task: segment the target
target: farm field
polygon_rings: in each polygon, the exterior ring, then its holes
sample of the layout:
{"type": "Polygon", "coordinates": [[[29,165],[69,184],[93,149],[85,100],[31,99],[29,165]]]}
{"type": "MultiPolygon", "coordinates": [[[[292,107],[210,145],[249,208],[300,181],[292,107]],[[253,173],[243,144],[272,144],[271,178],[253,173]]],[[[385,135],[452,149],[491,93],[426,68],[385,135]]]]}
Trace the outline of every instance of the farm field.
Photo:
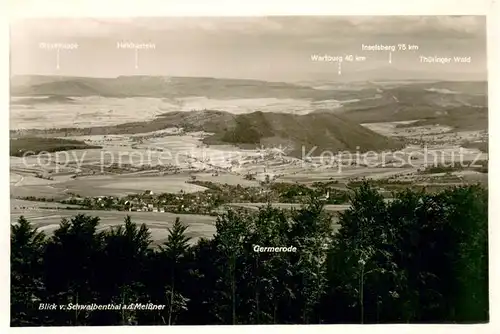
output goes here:
{"type": "Polygon", "coordinates": [[[418,122],[418,120],[412,121],[389,122],[371,123],[361,124],[373,131],[385,136],[394,137],[400,137],[408,139],[418,140],[434,144],[453,144],[458,145],[465,142],[487,142],[488,138],[488,133],[487,129],[470,131],[453,131],[453,128],[449,126],[438,125],[412,126],[413,123],[418,122]]]}
{"type": "Polygon", "coordinates": [[[161,177],[131,177],[124,175],[118,175],[116,176],[110,176],[105,178],[95,179],[88,177],[58,184],[54,187],[61,189],[67,189],[72,192],[79,193],[83,196],[123,196],[130,193],[140,193],[146,190],[150,190],[156,193],[178,193],[182,191],[186,193],[201,191],[207,189],[197,185],[186,183],[188,176],[169,175],[161,177]]]}
{"type": "Polygon", "coordinates": [[[11,195],[23,197],[36,194],[40,197],[41,195],[58,199],[68,197],[67,193],[69,192],[85,196],[123,196],[130,194],[142,193],[146,190],[151,190],[156,193],[178,193],[182,191],[186,193],[201,191],[207,188],[185,182],[190,179],[188,175],[171,175],[152,177],[136,177],[124,175],[112,175],[108,176],[84,177],[60,182],[31,178],[37,181],[39,180],[39,184],[25,184],[11,185],[11,195]]]}
{"type": "Polygon", "coordinates": [[[19,97],[13,96],[11,104],[10,129],[35,129],[73,127],[87,127],[97,123],[104,125],[114,125],[127,122],[150,120],[164,113],[174,111],[186,111],[207,109],[212,110],[225,110],[235,114],[249,113],[258,110],[265,112],[284,112],[298,114],[306,114],[316,109],[329,108],[339,108],[343,103],[333,99],[329,100],[315,101],[308,99],[252,98],[242,99],[235,98],[231,99],[214,99],[201,96],[195,97],[164,98],[148,97],[119,98],[96,96],[72,97],[62,101],[53,102],[46,96],[27,96],[19,97]]]}
{"type": "Polygon", "coordinates": [[[286,156],[283,152],[274,152],[270,150],[244,150],[229,146],[200,147],[199,133],[143,139],[139,147],[132,147],[133,143],[127,136],[114,136],[110,138],[85,138],[90,143],[99,143],[103,149],[77,150],[25,157],[11,157],[11,192],[14,197],[22,197],[34,194],[60,199],[66,197],[69,192],[85,196],[120,196],[151,190],[156,193],[168,192],[172,193],[201,191],[206,188],[188,183],[191,180],[207,181],[224,184],[248,186],[259,186],[259,181],[264,181],[267,175],[280,182],[293,182],[306,183],[335,180],[344,181],[353,178],[363,178],[380,179],[392,177],[402,177],[416,173],[427,165],[444,164],[460,158],[464,161],[487,160],[489,155],[477,149],[464,149],[460,145],[448,144],[436,144],[423,148],[417,145],[410,145],[398,152],[385,152],[378,154],[342,155],[339,166],[337,158],[327,155],[322,158],[314,157],[308,162],[286,156]],[[160,144],[169,154],[151,150],[160,144]],[[252,174],[254,180],[245,179],[246,174],[252,174]],[[51,178],[39,178],[40,173],[51,178]]]}
{"type": "MultiPolygon", "coordinates": [[[[123,224],[124,219],[127,215],[131,216],[133,222],[140,224],[145,223],[150,230],[152,238],[155,244],[160,244],[165,241],[168,234],[168,228],[171,227],[177,216],[182,222],[188,226],[187,235],[192,238],[193,244],[197,240],[202,237],[210,238],[215,232],[215,217],[205,215],[183,214],[177,214],[165,212],[158,213],[154,212],[134,212],[116,211],[84,210],[80,209],[68,210],[63,208],[73,206],[54,203],[37,202],[13,199],[11,201],[11,223],[15,223],[21,215],[34,224],[39,230],[44,232],[49,235],[58,227],[62,218],[69,218],[80,213],[93,216],[99,216],[101,220],[99,230],[102,230],[123,224]],[[45,209],[45,207],[49,207],[54,209],[45,209]]],[[[260,207],[265,205],[265,203],[234,203],[228,205],[228,207],[249,209],[256,210],[260,207]]],[[[348,208],[348,205],[326,205],[325,210],[332,212],[339,212],[348,208]]],[[[273,206],[284,209],[299,208],[301,204],[273,203],[273,206]]],[[[334,228],[339,228],[336,224],[334,228]]]]}
{"type": "Polygon", "coordinates": [[[12,198],[11,201],[11,210],[40,210],[43,208],[61,208],[59,209],[68,208],[79,208],[79,205],[74,205],[64,204],[53,202],[43,202],[23,200],[12,198]]]}
{"type": "Polygon", "coordinates": [[[130,215],[133,222],[139,224],[143,223],[147,225],[151,232],[152,239],[158,244],[163,242],[166,238],[168,234],[168,229],[178,216],[184,224],[188,225],[187,236],[194,238],[190,241],[195,242],[201,237],[211,237],[215,231],[214,221],[216,217],[201,215],[188,215],[168,213],[138,212],[108,211],[74,210],[49,210],[45,209],[31,210],[21,210],[13,208],[11,211],[11,223],[15,223],[20,216],[22,215],[42,231],[48,234],[52,233],[59,225],[62,218],[68,218],[80,213],[95,216],[99,216],[101,220],[100,229],[105,229],[123,224],[126,215],[130,215]]]}

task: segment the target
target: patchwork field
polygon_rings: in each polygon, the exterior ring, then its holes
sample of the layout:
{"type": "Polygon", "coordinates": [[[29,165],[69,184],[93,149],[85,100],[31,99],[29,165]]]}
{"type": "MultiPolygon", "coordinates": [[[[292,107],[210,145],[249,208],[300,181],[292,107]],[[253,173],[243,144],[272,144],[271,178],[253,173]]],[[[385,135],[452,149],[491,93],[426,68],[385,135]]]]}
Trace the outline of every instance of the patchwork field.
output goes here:
{"type": "Polygon", "coordinates": [[[232,185],[257,186],[268,177],[278,181],[308,183],[317,181],[340,180],[364,177],[378,179],[414,173],[428,165],[444,164],[461,159],[465,161],[487,160],[489,155],[476,148],[466,149],[459,145],[444,143],[426,146],[410,145],[396,152],[389,151],[378,153],[343,152],[341,156],[337,156],[338,152],[327,152],[319,157],[302,160],[286,156],[286,149],[246,150],[227,145],[207,146],[201,144],[202,133],[186,134],[144,138],[138,143],[126,135],[77,137],[91,144],[100,145],[103,149],[75,150],[24,157],[11,157],[11,191],[13,196],[27,196],[34,194],[56,198],[64,198],[69,192],[85,196],[119,196],[151,190],[156,193],[168,192],[172,193],[201,191],[206,189],[186,182],[194,179],[232,185]],[[247,174],[252,174],[255,180],[245,179],[247,174]]]}
{"type": "Polygon", "coordinates": [[[29,96],[17,97],[13,96],[11,103],[11,112],[10,123],[11,129],[35,129],[73,127],[88,127],[96,124],[105,125],[113,125],[128,122],[150,120],[163,113],[173,111],[210,110],[225,110],[235,114],[249,113],[258,110],[265,112],[284,112],[298,114],[306,114],[317,109],[335,109],[341,106],[342,102],[333,99],[329,100],[315,101],[308,99],[251,98],[245,99],[215,99],[204,97],[161,98],[151,97],[118,98],[97,96],[75,97],[54,101],[47,96],[29,96]]]}

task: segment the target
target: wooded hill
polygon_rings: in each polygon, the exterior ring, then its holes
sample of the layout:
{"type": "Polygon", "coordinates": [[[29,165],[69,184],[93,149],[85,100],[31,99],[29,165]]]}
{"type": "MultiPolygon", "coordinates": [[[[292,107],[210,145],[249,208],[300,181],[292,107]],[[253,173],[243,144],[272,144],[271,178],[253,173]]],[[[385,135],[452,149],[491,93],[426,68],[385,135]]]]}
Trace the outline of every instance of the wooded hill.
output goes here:
{"type": "MultiPolygon", "coordinates": [[[[378,134],[362,126],[337,115],[329,113],[316,113],[304,115],[296,115],[280,113],[270,113],[256,112],[248,114],[235,115],[227,112],[206,110],[207,111],[177,112],[167,113],[151,121],[125,123],[120,125],[103,127],[38,130],[24,130],[22,135],[58,137],[84,135],[101,135],[146,133],[172,127],[181,127],[188,131],[204,131],[214,134],[205,138],[204,142],[208,144],[231,144],[254,148],[263,145],[267,147],[282,146],[290,148],[290,155],[301,156],[303,147],[308,153],[313,147],[317,147],[316,154],[320,154],[324,149],[334,152],[346,150],[365,152],[371,150],[378,151],[402,147],[401,143],[378,134]]],[[[11,137],[17,137],[19,133],[11,131],[11,137]]]]}

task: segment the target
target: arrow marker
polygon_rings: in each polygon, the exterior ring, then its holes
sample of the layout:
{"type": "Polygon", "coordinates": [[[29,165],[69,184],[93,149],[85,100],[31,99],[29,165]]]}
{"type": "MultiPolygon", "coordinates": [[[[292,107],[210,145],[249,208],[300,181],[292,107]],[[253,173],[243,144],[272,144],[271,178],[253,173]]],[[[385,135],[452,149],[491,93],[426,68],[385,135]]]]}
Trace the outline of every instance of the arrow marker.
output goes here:
{"type": "Polygon", "coordinates": [[[139,49],[135,48],[135,69],[138,69],[138,50],[139,49]]]}
{"type": "Polygon", "coordinates": [[[56,68],[59,69],[60,69],[60,53],[59,48],[55,49],[57,50],[56,55],[56,68]]]}
{"type": "Polygon", "coordinates": [[[391,65],[392,61],[392,52],[390,52],[389,55],[389,62],[391,65]]]}
{"type": "Polygon", "coordinates": [[[339,60],[338,65],[338,74],[341,75],[341,63],[339,60]]]}

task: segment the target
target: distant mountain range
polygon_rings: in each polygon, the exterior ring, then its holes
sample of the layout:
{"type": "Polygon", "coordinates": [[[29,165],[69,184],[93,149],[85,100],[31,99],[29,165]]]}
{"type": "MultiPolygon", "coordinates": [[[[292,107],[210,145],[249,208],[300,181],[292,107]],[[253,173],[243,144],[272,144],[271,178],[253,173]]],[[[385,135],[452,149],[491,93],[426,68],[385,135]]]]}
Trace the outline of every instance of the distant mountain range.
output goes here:
{"type": "Polygon", "coordinates": [[[18,96],[46,96],[50,95],[79,97],[86,96],[123,97],[149,97],[170,98],[194,96],[204,96],[217,99],[240,98],[300,98],[323,99],[333,98],[330,93],[303,86],[287,83],[250,80],[178,77],[142,76],[122,76],[115,78],[54,77],[34,76],[13,77],[11,81],[11,95],[18,96]]]}
{"type": "MultiPolygon", "coordinates": [[[[136,76],[122,76],[114,78],[99,78],[52,76],[13,76],[10,83],[11,96],[53,96],[76,97],[92,96],[113,97],[143,97],[176,98],[199,96],[216,99],[261,98],[296,99],[327,100],[333,99],[338,100],[347,100],[352,98],[354,86],[359,87],[359,84],[351,85],[352,89],[341,90],[337,89],[316,89],[310,86],[292,83],[237,79],[190,77],[136,76]]],[[[366,85],[356,89],[355,98],[367,98],[376,94],[375,85],[366,85]]]]}
{"type": "Polygon", "coordinates": [[[354,68],[343,70],[341,75],[334,74],[327,72],[318,72],[312,73],[309,75],[317,81],[321,80],[343,82],[370,81],[383,81],[387,80],[394,81],[410,80],[427,81],[483,81],[487,80],[487,71],[467,72],[461,71],[456,68],[452,69],[439,68],[438,70],[425,69],[425,70],[407,67],[406,68],[396,67],[390,64],[382,65],[378,64],[370,68],[363,67],[358,69],[354,68]]]}

